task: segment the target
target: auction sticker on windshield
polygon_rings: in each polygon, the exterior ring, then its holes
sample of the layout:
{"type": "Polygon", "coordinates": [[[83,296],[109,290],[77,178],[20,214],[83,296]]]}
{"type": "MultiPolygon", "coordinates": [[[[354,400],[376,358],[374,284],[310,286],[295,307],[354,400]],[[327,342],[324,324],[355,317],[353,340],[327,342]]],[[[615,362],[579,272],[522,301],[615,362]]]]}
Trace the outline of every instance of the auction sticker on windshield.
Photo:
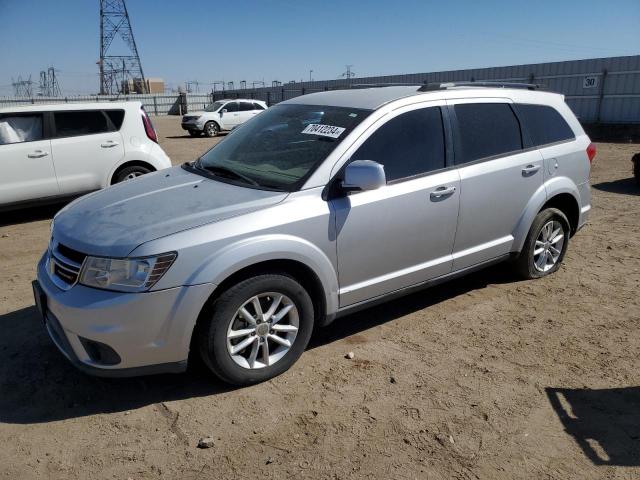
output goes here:
{"type": "Polygon", "coordinates": [[[335,126],[319,124],[310,124],[300,133],[307,134],[317,135],[324,136],[334,138],[338,138],[345,130],[345,128],[335,126]]]}

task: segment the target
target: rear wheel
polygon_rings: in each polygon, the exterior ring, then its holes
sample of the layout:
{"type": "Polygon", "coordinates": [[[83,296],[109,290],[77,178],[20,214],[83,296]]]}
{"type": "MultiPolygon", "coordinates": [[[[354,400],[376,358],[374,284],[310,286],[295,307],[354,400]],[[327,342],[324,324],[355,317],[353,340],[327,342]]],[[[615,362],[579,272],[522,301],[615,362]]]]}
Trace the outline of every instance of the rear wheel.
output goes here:
{"type": "Polygon", "coordinates": [[[224,292],[215,300],[211,310],[198,332],[199,350],[204,363],[223,381],[237,385],[249,385],[270,379],[288,370],[302,354],[308,343],[313,329],[314,318],[313,305],[308,293],[295,279],[283,274],[265,274],[242,281],[224,292]]]}
{"type": "Polygon", "coordinates": [[[559,209],[549,208],[538,213],[532,225],[524,245],[523,249],[515,263],[516,269],[521,276],[528,279],[539,278],[550,274],[558,270],[566,252],[569,243],[570,229],[569,223],[566,217],[559,209]]]}
{"type": "Polygon", "coordinates": [[[214,137],[218,135],[219,131],[220,130],[218,125],[216,122],[210,121],[205,124],[204,131],[205,136],[210,137],[214,137]]]}
{"type": "Polygon", "coordinates": [[[129,180],[134,179],[141,176],[153,171],[150,168],[138,165],[133,165],[135,166],[126,167],[121,170],[117,173],[115,177],[114,184],[129,180]]]}

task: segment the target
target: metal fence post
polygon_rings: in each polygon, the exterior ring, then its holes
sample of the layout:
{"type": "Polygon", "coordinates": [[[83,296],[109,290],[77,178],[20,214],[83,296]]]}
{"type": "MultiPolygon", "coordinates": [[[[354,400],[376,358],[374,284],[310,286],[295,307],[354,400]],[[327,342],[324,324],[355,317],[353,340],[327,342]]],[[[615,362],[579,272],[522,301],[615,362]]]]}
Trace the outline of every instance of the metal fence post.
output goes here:
{"type": "Polygon", "coordinates": [[[281,90],[281,101],[285,101],[285,90],[283,87],[281,90]]]}
{"type": "Polygon", "coordinates": [[[268,107],[271,106],[270,93],[270,91],[267,91],[266,94],[266,102],[268,107]]]}
{"type": "Polygon", "coordinates": [[[607,76],[607,69],[603,69],[602,74],[600,89],[597,107],[596,123],[601,123],[601,113],[605,90],[605,84],[607,76]]]}
{"type": "Polygon", "coordinates": [[[158,116],[158,112],[157,97],[155,96],[153,97],[154,107],[155,115],[158,116]]]}
{"type": "Polygon", "coordinates": [[[305,91],[306,91],[305,87],[302,87],[301,90],[301,95],[305,95],[305,91]]]}

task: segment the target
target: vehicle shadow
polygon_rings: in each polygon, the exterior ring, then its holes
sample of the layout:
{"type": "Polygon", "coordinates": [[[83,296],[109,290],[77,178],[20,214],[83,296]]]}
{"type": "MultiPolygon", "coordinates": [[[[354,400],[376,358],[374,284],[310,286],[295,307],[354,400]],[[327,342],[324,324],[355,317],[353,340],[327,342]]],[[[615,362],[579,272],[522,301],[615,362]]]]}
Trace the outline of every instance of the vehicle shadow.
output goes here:
{"type": "Polygon", "coordinates": [[[633,178],[626,178],[608,182],[603,182],[596,184],[592,185],[593,188],[606,192],[613,193],[631,195],[636,196],[640,196],[640,185],[637,184],[633,178]]]}
{"type": "MultiPolygon", "coordinates": [[[[34,306],[0,315],[0,393],[0,422],[20,424],[40,423],[99,414],[125,411],[162,402],[213,395],[234,390],[220,382],[198,362],[184,374],[117,379],[106,379],[88,376],[75,369],[57,350],[47,335],[34,306]]],[[[342,318],[316,333],[309,348],[315,348],[375,327],[466,292],[486,287],[490,284],[516,281],[507,265],[499,265],[457,280],[400,298],[375,307],[375,315],[370,309],[342,318]]]]}
{"type": "Polygon", "coordinates": [[[608,389],[581,389],[547,388],[546,392],[553,407],[565,427],[565,431],[573,437],[588,458],[596,465],[627,466],[640,466],[640,386],[608,389]]]}
{"type": "Polygon", "coordinates": [[[6,226],[44,220],[48,219],[52,219],[55,214],[67,204],[70,200],[60,202],[26,208],[1,212],[0,219],[0,226],[6,226]]]}

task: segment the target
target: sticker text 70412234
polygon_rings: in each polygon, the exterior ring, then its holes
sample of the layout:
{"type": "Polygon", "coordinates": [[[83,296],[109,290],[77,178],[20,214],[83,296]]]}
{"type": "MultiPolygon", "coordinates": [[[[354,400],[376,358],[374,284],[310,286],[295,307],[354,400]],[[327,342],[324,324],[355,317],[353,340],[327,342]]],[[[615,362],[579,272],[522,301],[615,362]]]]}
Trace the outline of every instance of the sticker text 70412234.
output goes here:
{"type": "Polygon", "coordinates": [[[335,126],[319,124],[308,124],[305,128],[301,133],[306,134],[318,135],[323,136],[334,138],[338,138],[345,130],[345,128],[335,126]]]}

